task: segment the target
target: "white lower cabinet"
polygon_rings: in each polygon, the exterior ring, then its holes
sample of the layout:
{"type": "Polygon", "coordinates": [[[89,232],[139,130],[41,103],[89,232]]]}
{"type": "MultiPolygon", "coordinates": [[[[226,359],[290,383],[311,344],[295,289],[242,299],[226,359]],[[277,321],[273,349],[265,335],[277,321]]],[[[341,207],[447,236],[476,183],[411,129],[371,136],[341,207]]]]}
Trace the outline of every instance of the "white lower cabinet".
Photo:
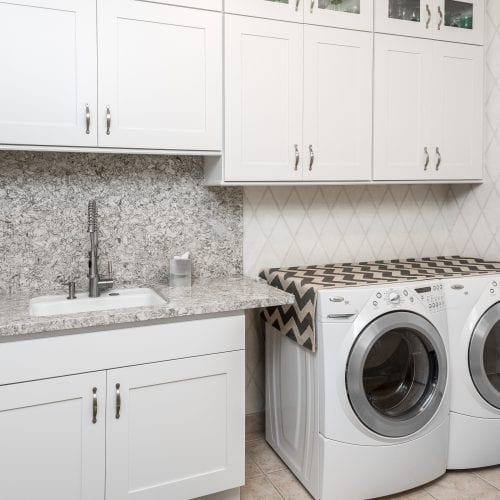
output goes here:
{"type": "Polygon", "coordinates": [[[239,487],[244,484],[244,402],[245,386],[244,315],[237,314],[220,317],[101,332],[94,332],[0,344],[0,500],[187,500],[207,496],[206,500],[239,499],[239,487]]]}
{"type": "Polygon", "coordinates": [[[244,419],[244,374],[241,368],[244,364],[244,351],[233,352],[108,371],[107,440],[107,475],[106,498],[112,500],[188,499],[239,486],[244,482],[244,419]]]}
{"type": "Polygon", "coordinates": [[[4,500],[103,500],[105,483],[105,418],[106,372],[92,373],[10,385],[0,386],[0,497],[4,500]]]}

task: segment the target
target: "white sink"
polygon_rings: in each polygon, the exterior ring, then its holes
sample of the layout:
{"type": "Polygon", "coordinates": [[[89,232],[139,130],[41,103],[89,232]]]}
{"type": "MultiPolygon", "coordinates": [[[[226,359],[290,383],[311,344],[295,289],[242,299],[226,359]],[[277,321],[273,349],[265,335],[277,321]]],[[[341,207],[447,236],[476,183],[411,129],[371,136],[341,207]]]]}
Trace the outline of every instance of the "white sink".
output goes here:
{"type": "Polygon", "coordinates": [[[137,288],[133,289],[120,289],[103,292],[99,298],[89,298],[86,293],[77,293],[77,298],[73,300],[68,300],[66,296],[62,295],[37,297],[30,300],[30,307],[29,311],[31,316],[47,316],[62,315],[96,311],[161,305],[166,303],[154,290],[145,288],[137,288]]]}

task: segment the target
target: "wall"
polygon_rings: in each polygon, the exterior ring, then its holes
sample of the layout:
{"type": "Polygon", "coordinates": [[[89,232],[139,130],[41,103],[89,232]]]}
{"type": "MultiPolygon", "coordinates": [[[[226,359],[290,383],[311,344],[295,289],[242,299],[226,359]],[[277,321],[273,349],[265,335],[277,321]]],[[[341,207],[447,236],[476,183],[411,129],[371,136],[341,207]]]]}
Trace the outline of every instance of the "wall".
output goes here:
{"type": "MultiPolygon", "coordinates": [[[[378,259],[455,254],[500,259],[500,1],[488,0],[487,5],[486,27],[485,164],[485,183],[479,186],[400,186],[301,188],[245,188],[244,209],[244,267],[246,274],[255,275],[264,267],[378,259]]],[[[264,408],[263,338],[259,323],[253,314],[248,314],[247,322],[247,413],[258,412],[264,408]]]]}
{"type": "Polygon", "coordinates": [[[87,287],[86,277],[89,240],[87,232],[87,203],[93,197],[98,202],[101,266],[105,272],[108,258],[112,260],[115,276],[120,284],[149,282],[164,278],[167,274],[169,257],[188,250],[192,252],[194,276],[242,274],[242,213],[243,195],[241,189],[206,188],[203,184],[202,159],[158,156],[0,152],[0,292],[6,292],[58,290],[66,279],[76,276],[78,289],[87,287]]]}

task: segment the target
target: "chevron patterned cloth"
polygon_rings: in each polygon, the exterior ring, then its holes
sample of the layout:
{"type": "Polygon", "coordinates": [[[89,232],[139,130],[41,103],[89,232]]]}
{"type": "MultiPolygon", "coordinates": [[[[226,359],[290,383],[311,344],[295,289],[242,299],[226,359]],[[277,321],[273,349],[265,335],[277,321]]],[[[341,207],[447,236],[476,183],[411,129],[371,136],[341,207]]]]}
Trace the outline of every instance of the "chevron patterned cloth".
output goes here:
{"type": "Polygon", "coordinates": [[[413,259],[334,264],[318,266],[274,268],[263,271],[260,276],[272,285],[294,295],[296,300],[293,305],[265,308],[262,313],[264,320],[279,331],[305,348],[314,352],[316,351],[316,340],[315,323],[317,296],[319,290],[333,288],[382,284],[431,279],[435,279],[484,274],[500,274],[500,262],[488,261],[482,259],[454,256],[450,257],[436,257],[413,259]]]}

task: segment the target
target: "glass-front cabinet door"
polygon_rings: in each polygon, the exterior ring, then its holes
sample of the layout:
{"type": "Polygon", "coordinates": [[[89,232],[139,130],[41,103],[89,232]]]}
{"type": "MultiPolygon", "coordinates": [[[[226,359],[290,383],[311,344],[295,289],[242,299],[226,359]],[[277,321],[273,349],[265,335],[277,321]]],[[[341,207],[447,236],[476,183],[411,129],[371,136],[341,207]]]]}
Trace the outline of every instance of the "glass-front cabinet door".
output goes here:
{"type": "Polygon", "coordinates": [[[432,38],[432,19],[433,7],[432,0],[377,0],[375,3],[375,31],[381,33],[386,33],[421,37],[428,38],[432,38]]]}
{"type": "Polygon", "coordinates": [[[457,42],[476,44],[480,45],[484,43],[484,21],[485,11],[484,0],[469,0],[465,1],[453,0],[434,0],[434,11],[433,15],[434,21],[435,39],[457,42]]]}
{"type": "Polygon", "coordinates": [[[304,0],[304,19],[306,23],[327,26],[371,31],[373,28],[373,0],[304,0]]]}
{"type": "Polygon", "coordinates": [[[303,9],[304,3],[310,0],[225,0],[225,12],[235,14],[245,15],[279,20],[301,22],[303,21],[303,9]]]}

